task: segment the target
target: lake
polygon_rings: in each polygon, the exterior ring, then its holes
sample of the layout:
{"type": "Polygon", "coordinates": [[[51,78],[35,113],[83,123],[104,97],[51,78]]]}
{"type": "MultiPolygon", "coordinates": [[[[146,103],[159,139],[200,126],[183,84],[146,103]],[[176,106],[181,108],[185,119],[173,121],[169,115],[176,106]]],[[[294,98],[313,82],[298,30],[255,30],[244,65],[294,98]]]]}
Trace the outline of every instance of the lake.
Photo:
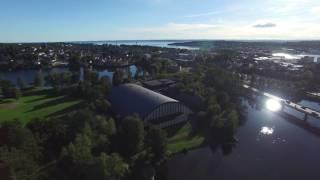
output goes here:
{"type": "Polygon", "coordinates": [[[180,46],[170,45],[170,44],[178,42],[185,42],[187,41],[175,40],[121,40],[119,41],[91,41],[75,42],[73,43],[78,43],[85,44],[90,43],[88,44],[102,45],[106,44],[115,45],[130,45],[149,46],[166,48],[186,49],[191,50],[197,50],[200,48],[184,46],[180,46]]]}
{"type": "MultiPolygon", "coordinates": [[[[68,68],[64,67],[60,67],[58,68],[54,68],[45,70],[37,69],[27,69],[23,70],[7,71],[0,71],[0,79],[8,80],[15,84],[16,84],[17,78],[20,77],[28,84],[33,83],[35,75],[39,72],[42,72],[43,76],[47,76],[49,73],[54,72],[60,73],[63,72],[67,72],[69,71],[68,68]]],[[[114,69],[101,69],[99,70],[95,70],[99,73],[99,77],[106,76],[110,78],[110,80],[112,80],[114,69]]],[[[124,68],[123,69],[132,74],[133,77],[135,75],[137,70],[136,66],[132,65],[132,66],[124,68]]],[[[83,79],[83,69],[81,69],[80,72],[80,79],[83,79]]]]}
{"type": "MultiPolygon", "coordinates": [[[[320,157],[319,153],[320,147],[320,119],[310,118],[307,123],[293,117],[288,117],[269,111],[264,108],[258,110],[249,106],[247,122],[238,131],[237,136],[239,142],[230,155],[224,156],[220,150],[213,152],[210,147],[206,147],[194,150],[185,155],[182,154],[174,156],[168,163],[168,169],[167,180],[174,180],[181,179],[186,180],[210,180],[214,179],[235,180],[278,180],[276,179],[284,180],[319,179],[320,174],[319,167],[320,157]]],[[[291,109],[285,108],[285,111],[299,118],[303,114],[291,109]]],[[[303,100],[302,104],[309,104],[303,100]]]]}

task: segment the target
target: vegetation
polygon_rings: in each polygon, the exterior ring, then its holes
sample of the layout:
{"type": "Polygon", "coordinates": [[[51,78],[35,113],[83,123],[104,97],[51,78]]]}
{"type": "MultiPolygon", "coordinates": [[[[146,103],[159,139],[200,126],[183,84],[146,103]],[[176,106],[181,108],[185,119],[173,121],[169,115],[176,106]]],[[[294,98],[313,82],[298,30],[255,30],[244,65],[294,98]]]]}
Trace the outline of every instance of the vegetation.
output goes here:
{"type": "Polygon", "coordinates": [[[0,90],[2,96],[4,97],[2,98],[13,98],[17,100],[21,97],[21,93],[20,89],[19,89],[13,84],[9,81],[1,80],[0,81],[0,88],[1,92],[0,90]]]}
{"type": "Polygon", "coordinates": [[[193,149],[197,148],[202,145],[204,144],[204,138],[201,136],[192,136],[192,127],[190,123],[188,123],[178,130],[178,132],[168,139],[168,148],[169,152],[173,154],[187,151],[193,149]]]}
{"type": "Polygon", "coordinates": [[[44,81],[44,80],[43,76],[41,72],[38,72],[35,77],[34,82],[34,86],[37,87],[42,87],[44,84],[43,85],[44,81]]]}
{"type": "Polygon", "coordinates": [[[51,90],[34,89],[23,93],[26,94],[18,100],[12,99],[5,99],[0,102],[0,121],[19,119],[24,124],[35,118],[44,118],[53,116],[58,115],[62,115],[66,112],[70,111],[74,109],[80,105],[81,101],[70,98],[63,96],[55,96],[51,90]]]}
{"type": "Polygon", "coordinates": [[[26,84],[23,79],[19,76],[17,79],[17,84],[20,89],[20,90],[25,89],[27,85],[26,84]]]}
{"type": "Polygon", "coordinates": [[[158,167],[167,159],[167,143],[166,134],[163,130],[149,126],[145,126],[140,118],[135,115],[121,119],[114,117],[110,110],[110,103],[106,100],[111,88],[110,81],[104,77],[99,78],[95,72],[87,71],[83,81],[76,83],[70,78],[73,74],[52,74],[47,78],[54,88],[50,89],[26,91],[21,99],[16,102],[15,113],[9,110],[0,110],[2,121],[0,129],[9,133],[5,142],[0,148],[0,158],[10,169],[10,176],[15,179],[90,179],[137,179],[150,178],[154,176],[158,167]],[[17,118],[21,120],[11,120],[17,118]]]}
{"type": "Polygon", "coordinates": [[[214,61],[204,61],[203,59],[194,64],[193,72],[187,73],[183,73],[167,74],[168,78],[173,78],[179,82],[170,95],[176,99],[178,99],[192,109],[194,113],[191,117],[191,123],[180,129],[177,133],[170,137],[168,146],[170,151],[173,153],[185,152],[189,150],[205,144],[209,144],[213,147],[221,147],[227,155],[227,150],[232,150],[232,147],[236,145],[237,141],[235,137],[238,128],[244,121],[246,117],[246,107],[242,106],[240,97],[244,95],[243,89],[241,84],[240,77],[236,73],[232,73],[225,70],[216,65],[214,61]]]}
{"type": "Polygon", "coordinates": [[[113,75],[113,77],[112,81],[114,86],[117,86],[123,83],[124,81],[124,74],[122,70],[116,70],[113,75]]]}
{"type": "MultiPolygon", "coordinates": [[[[191,121],[175,133],[144,124],[140,116],[134,114],[127,117],[119,117],[112,113],[111,109],[112,105],[108,100],[112,86],[110,80],[106,77],[99,77],[98,73],[85,67],[90,63],[90,56],[81,57],[78,53],[74,53],[69,60],[70,72],[49,74],[46,78],[46,83],[53,88],[47,89],[24,90],[22,82],[18,82],[20,89],[5,81],[1,82],[1,87],[4,98],[1,105],[5,108],[0,109],[1,119],[1,129],[9,133],[5,143],[0,149],[0,158],[9,166],[11,176],[15,179],[106,179],[150,179],[156,175],[159,169],[168,159],[171,154],[184,152],[208,144],[216,150],[219,146],[227,155],[236,144],[235,134],[245,115],[245,109],[241,104],[242,89],[239,76],[235,73],[228,72],[222,67],[229,63],[217,63],[215,59],[207,59],[201,58],[194,64],[193,71],[182,73],[170,73],[170,67],[177,65],[168,58],[159,57],[155,55],[150,57],[145,56],[137,57],[136,64],[139,72],[135,79],[147,79],[161,76],[175,79],[179,84],[173,90],[172,97],[177,98],[192,108],[194,114],[190,117],[191,121]],[[16,90],[20,91],[21,87],[24,96],[17,100],[7,99],[18,97],[16,90]],[[83,79],[79,79],[79,68],[84,65],[83,79]],[[198,102],[182,98],[183,96],[197,99],[198,102]],[[24,168],[20,163],[31,162],[24,168]],[[17,154],[22,154],[17,158],[17,154]]],[[[133,77],[127,76],[120,70],[116,70],[113,77],[114,86],[133,81],[133,77]]],[[[101,46],[109,53],[102,56],[108,59],[108,54],[121,57],[123,52],[117,48],[101,46]]],[[[34,87],[42,86],[44,78],[39,73],[35,78],[34,87]]],[[[229,59],[234,55],[220,57],[229,59]]]]}

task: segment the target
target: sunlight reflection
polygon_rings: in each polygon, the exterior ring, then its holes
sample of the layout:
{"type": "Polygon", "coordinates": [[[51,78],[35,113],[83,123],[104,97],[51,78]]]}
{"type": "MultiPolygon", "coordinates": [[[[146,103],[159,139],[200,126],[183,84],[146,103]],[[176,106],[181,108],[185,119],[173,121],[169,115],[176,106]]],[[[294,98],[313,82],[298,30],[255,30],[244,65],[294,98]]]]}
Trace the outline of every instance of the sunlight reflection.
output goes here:
{"type": "Polygon", "coordinates": [[[280,102],[274,99],[269,99],[266,101],[266,105],[267,109],[269,109],[271,111],[275,112],[281,110],[282,106],[280,102]]]}
{"type": "Polygon", "coordinates": [[[267,135],[269,135],[273,134],[274,130],[275,129],[271,128],[264,126],[266,127],[263,127],[261,128],[260,133],[267,135]]]}

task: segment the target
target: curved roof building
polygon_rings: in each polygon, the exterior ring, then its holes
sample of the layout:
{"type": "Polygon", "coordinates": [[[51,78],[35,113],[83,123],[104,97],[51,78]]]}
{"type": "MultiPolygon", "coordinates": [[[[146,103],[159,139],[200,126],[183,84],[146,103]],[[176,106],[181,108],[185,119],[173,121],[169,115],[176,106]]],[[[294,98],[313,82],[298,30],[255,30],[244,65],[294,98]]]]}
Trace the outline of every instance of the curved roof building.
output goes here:
{"type": "Polygon", "coordinates": [[[149,122],[154,124],[158,124],[162,126],[168,126],[172,124],[176,124],[183,120],[182,116],[186,118],[191,112],[191,110],[178,101],[174,99],[168,97],[135,84],[125,84],[113,87],[110,99],[112,106],[113,111],[123,117],[137,113],[145,122],[149,122]]]}

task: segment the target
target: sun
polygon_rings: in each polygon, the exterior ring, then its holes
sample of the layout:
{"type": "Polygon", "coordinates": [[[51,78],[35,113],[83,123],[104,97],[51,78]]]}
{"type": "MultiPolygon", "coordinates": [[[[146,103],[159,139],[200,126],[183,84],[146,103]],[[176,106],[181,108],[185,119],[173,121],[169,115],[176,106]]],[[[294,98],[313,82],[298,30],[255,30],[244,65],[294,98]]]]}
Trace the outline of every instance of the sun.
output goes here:
{"type": "Polygon", "coordinates": [[[266,106],[268,110],[275,112],[281,110],[282,106],[280,102],[274,99],[268,99],[266,102],[266,106]]]}

